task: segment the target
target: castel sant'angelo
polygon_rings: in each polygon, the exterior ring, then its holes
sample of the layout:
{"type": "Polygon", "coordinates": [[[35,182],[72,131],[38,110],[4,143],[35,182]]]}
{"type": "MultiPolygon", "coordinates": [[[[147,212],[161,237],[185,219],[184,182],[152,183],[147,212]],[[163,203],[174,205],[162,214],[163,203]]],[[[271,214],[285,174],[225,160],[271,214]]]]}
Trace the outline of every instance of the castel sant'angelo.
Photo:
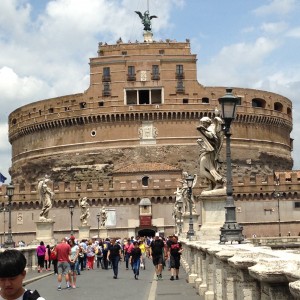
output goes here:
{"type": "MultiPolygon", "coordinates": [[[[206,185],[199,172],[199,151],[197,126],[202,117],[214,118],[216,108],[220,110],[219,99],[226,93],[226,88],[204,86],[197,81],[197,56],[191,52],[190,40],[179,42],[172,40],[156,41],[150,29],[144,31],[144,40],[126,43],[120,39],[114,44],[99,43],[97,55],[90,59],[90,86],[81,93],[37,101],[21,107],[12,112],[9,117],[9,140],[12,146],[12,165],[10,172],[15,189],[12,205],[12,229],[16,239],[33,240],[35,236],[35,225],[42,207],[37,190],[38,181],[46,175],[50,178],[48,185],[55,194],[49,216],[54,220],[54,237],[59,238],[70,232],[70,202],[75,206],[73,220],[75,237],[79,232],[79,198],[87,197],[90,208],[89,226],[92,237],[97,234],[97,215],[104,206],[109,216],[105,229],[105,235],[122,237],[140,234],[141,230],[160,231],[167,235],[174,232],[174,220],[172,216],[176,189],[181,186],[182,171],[198,175],[198,181],[193,191],[198,219],[194,230],[199,230],[203,222],[201,192],[206,185]]],[[[245,236],[278,235],[278,225],[283,236],[289,232],[298,236],[300,217],[300,201],[297,188],[300,176],[292,170],[293,162],[291,155],[292,143],[290,136],[292,129],[292,102],[284,96],[269,92],[233,86],[233,93],[239,100],[236,118],[232,124],[231,149],[234,197],[237,210],[237,221],[243,225],[245,236]],[[279,180],[274,182],[274,172],[279,180]]],[[[220,157],[225,161],[225,151],[223,146],[220,157]]],[[[220,172],[225,175],[226,167],[225,162],[220,172]]]]}

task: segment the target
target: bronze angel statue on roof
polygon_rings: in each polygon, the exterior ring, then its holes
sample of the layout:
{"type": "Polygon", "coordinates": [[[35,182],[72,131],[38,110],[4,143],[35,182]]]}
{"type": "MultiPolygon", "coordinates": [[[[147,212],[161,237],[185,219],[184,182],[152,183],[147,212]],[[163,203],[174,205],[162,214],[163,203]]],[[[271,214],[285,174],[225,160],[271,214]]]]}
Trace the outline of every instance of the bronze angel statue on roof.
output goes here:
{"type": "Polygon", "coordinates": [[[142,21],[142,23],[144,26],[144,30],[147,31],[151,31],[151,20],[152,18],[156,18],[158,17],[154,15],[150,16],[149,13],[149,11],[148,10],[144,12],[144,16],[141,12],[137,11],[134,11],[138,14],[142,21]]]}

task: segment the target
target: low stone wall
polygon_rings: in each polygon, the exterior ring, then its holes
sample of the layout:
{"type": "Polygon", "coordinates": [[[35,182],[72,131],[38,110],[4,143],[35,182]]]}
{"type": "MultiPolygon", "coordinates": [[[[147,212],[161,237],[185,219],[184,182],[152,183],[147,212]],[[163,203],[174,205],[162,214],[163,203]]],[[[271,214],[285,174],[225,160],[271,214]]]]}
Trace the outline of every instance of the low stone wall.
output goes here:
{"type": "MultiPolygon", "coordinates": [[[[17,247],[18,248],[13,248],[22,252],[26,258],[27,262],[26,269],[31,270],[36,270],[37,268],[37,258],[36,251],[37,245],[33,245],[35,246],[17,247]]],[[[1,253],[7,249],[1,248],[0,249],[1,253]]]]}
{"type": "Polygon", "coordinates": [[[273,250],[269,247],[257,247],[249,243],[241,244],[220,244],[216,241],[192,241],[182,240],[184,249],[182,259],[182,264],[188,275],[188,282],[195,287],[195,292],[199,295],[199,299],[208,300],[268,300],[274,299],[279,300],[300,299],[300,250],[273,250]]]}

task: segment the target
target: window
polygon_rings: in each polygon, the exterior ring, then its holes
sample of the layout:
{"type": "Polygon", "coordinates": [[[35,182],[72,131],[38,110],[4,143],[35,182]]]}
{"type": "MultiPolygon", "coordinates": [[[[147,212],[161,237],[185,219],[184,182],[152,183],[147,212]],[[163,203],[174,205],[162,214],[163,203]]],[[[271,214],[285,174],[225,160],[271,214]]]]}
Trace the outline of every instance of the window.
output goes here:
{"type": "Polygon", "coordinates": [[[135,75],[135,67],[133,66],[128,66],[128,75],[135,75]]]}
{"type": "Polygon", "coordinates": [[[104,66],[103,71],[102,81],[109,81],[111,80],[110,75],[110,67],[105,67],[104,66]]]}
{"type": "Polygon", "coordinates": [[[160,89],[138,89],[136,90],[126,90],[126,104],[129,105],[136,105],[161,104],[162,102],[162,90],[160,89]]]}
{"type": "Polygon", "coordinates": [[[189,99],[185,98],[183,100],[183,104],[188,104],[189,103],[189,99]]]}
{"type": "Polygon", "coordinates": [[[152,65],[152,72],[151,76],[152,74],[151,79],[154,80],[159,80],[160,78],[159,70],[159,66],[157,65],[152,65]]]}
{"type": "Polygon", "coordinates": [[[283,105],[281,103],[277,102],[275,103],[274,104],[274,110],[281,112],[283,111],[283,105]]]}
{"type": "Polygon", "coordinates": [[[86,102],[80,102],[79,105],[81,109],[87,108],[86,107],[86,102]]]}
{"type": "Polygon", "coordinates": [[[294,202],[294,208],[296,209],[300,209],[300,202],[294,202]]]}
{"type": "Polygon", "coordinates": [[[148,186],[149,184],[149,177],[148,176],[144,176],[142,179],[142,185],[144,186],[148,186]]]}
{"type": "Polygon", "coordinates": [[[99,103],[98,101],[98,106],[101,107],[105,106],[104,105],[104,101],[100,101],[99,103]]]}
{"type": "Polygon", "coordinates": [[[252,107],[261,108],[265,108],[266,102],[264,99],[257,98],[253,98],[255,99],[252,99],[252,107]]]}
{"type": "Polygon", "coordinates": [[[184,88],[183,81],[182,80],[178,80],[176,88],[176,92],[179,93],[184,93],[184,88]]]}
{"type": "Polygon", "coordinates": [[[54,113],[54,108],[49,108],[48,111],[48,113],[54,113]]]}
{"type": "Polygon", "coordinates": [[[136,79],[135,71],[135,67],[133,66],[128,66],[128,70],[127,79],[129,81],[135,81],[136,79]]]}
{"type": "Polygon", "coordinates": [[[176,65],[176,78],[179,79],[183,79],[184,77],[184,72],[183,65],[176,65]]]}
{"type": "Polygon", "coordinates": [[[103,90],[102,95],[105,96],[109,96],[111,95],[110,88],[110,83],[108,82],[103,82],[103,90]]]}
{"type": "Polygon", "coordinates": [[[162,55],[165,53],[165,50],[159,50],[159,54],[162,55]]]}
{"type": "Polygon", "coordinates": [[[127,55],[127,51],[122,51],[122,55],[127,55]]]}
{"type": "Polygon", "coordinates": [[[202,103],[207,104],[209,104],[209,98],[205,97],[202,98],[202,103]]]}

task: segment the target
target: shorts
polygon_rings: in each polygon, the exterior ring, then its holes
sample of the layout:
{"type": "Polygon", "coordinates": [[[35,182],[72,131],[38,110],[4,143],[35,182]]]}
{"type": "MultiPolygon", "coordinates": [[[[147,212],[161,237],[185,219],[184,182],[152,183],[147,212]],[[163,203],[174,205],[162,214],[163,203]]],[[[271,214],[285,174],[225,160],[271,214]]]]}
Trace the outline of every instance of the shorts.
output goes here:
{"type": "Polygon", "coordinates": [[[153,256],[152,258],[154,267],[155,266],[162,264],[163,264],[163,256],[161,255],[157,255],[159,256],[153,256]]]}
{"type": "Polygon", "coordinates": [[[180,265],[180,256],[175,256],[175,257],[171,255],[170,258],[170,268],[172,268],[179,269],[180,265]]]}
{"type": "Polygon", "coordinates": [[[58,267],[58,274],[66,275],[68,274],[70,270],[70,266],[69,262],[58,262],[57,269],[58,267]]]}

